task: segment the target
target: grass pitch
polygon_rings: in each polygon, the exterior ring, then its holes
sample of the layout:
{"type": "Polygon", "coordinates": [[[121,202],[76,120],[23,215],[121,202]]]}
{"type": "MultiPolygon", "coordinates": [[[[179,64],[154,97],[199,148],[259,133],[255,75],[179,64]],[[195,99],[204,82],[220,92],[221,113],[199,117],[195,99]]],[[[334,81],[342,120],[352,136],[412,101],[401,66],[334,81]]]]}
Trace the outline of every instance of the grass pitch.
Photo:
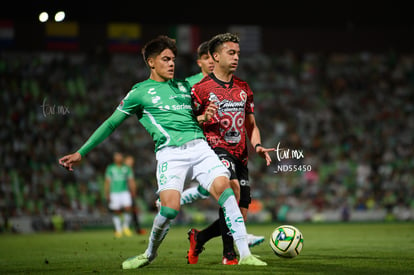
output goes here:
{"type": "Polygon", "coordinates": [[[0,235],[0,274],[115,274],[119,273],[132,274],[184,275],[191,274],[270,274],[414,274],[414,223],[352,224],[292,224],[299,228],[304,236],[304,247],[301,254],[293,259],[285,259],[275,256],[268,245],[268,239],[273,229],[279,225],[248,225],[249,233],[266,236],[266,241],[262,245],[252,248],[252,252],[268,263],[268,267],[232,266],[224,266],[220,264],[222,247],[221,240],[217,238],[208,243],[205,251],[201,254],[197,265],[188,265],[185,258],[188,245],[186,232],[189,227],[172,226],[159,251],[159,255],[153,263],[141,269],[121,271],[120,266],[124,259],[142,253],[146,247],[149,235],[115,239],[111,230],[86,231],[70,233],[44,233],[29,235],[16,235],[6,234],[0,235]]]}

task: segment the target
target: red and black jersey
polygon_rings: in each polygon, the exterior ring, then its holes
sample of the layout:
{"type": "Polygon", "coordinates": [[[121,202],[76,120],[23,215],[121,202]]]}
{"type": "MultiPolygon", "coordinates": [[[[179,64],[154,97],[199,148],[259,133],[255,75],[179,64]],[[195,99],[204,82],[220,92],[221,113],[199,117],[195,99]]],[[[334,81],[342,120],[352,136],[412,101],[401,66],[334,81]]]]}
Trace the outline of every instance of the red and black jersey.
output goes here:
{"type": "Polygon", "coordinates": [[[247,149],[245,121],[246,115],[254,112],[253,94],[248,84],[234,75],[229,83],[218,80],[213,73],[205,77],[198,83],[193,86],[192,91],[193,102],[195,109],[195,115],[202,115],[211,101],[216,101],[219,108],[215,116],[209,121],[203,123],[202,127],[208,142],[212,148],[220,147],[226,150],[237,158],[241,160],[244,165],[247,165],[248,154],[247,149]]]}

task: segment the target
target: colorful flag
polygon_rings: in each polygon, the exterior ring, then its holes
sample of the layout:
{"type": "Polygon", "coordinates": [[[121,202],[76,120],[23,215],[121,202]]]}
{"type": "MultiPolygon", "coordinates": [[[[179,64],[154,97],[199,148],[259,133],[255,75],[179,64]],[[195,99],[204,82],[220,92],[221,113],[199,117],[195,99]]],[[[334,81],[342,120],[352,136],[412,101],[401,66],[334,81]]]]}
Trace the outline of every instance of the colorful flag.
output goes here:
{"type": "Polygon", "coordinates": [[[4,21],[0,21],[0,48],[7,48],[13,45],[14,41],[14,25],[12,21],[10,21],[2,20],[4,21]]]}
{"type": "Polygon", "coordinates": [[[134,52],[134,53],[139,51],[141,47],[141,25],[136,23],[109,23],[107,27],[108,50],[111,52],[134,52]]]}
{"type": "Polygon", "coordinates": [[[79,49],[79,27],[77,22],[48,22],[45,24],[46,38],[46,48],[50,50],[58,50],[71,51],[79,49]]]}
{"type": "Polygon", "coordinates": [[[177,25],[171,29],[171,36],[176,39],[177,46],[179,54],[191,54],[195,53],[200,43],[200,34],[199,36],[200,31],[198,26],[192,25],[177,25]]]}

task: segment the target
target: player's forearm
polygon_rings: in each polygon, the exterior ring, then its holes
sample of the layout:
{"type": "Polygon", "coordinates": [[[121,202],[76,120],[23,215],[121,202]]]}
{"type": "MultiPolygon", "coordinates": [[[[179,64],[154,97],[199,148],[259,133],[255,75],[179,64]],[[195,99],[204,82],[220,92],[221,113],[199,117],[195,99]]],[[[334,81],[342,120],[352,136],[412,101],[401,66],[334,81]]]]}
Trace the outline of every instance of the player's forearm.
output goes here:
{"type": "Polygon", "coordinates": [[[261,138],[260,131],[257,125],[253,114],[249,114],[246,118],[246,126],[247,134],[252,146],[254,147],[258,144],[261,144],[261,138]]]}
{"type": "Polygon", "coordinates": [[[256,124],[251,130],[249,135],[249,139],[251,143],[251,144],[254,148],[257,144],[261,144],[261,137],[260,132],[256,124]]]}
{"type": "Polygon", "coordinates": [[[78,153],[80,153],[82,157],[84,156],[88,153],[95,147],[108,137],[128,116],[122,112],[116,110],[105,122],[101,124],[98,128],[91,136],[87,141],[78,151],[78,153]]]}
{"type": "Polygon", "coordinates": [[[110,198],[109,197],[110,189],[110,182],[107,178],[104,183],[104,194],[106,199],[110,198]]]}
{"type": "Polygon", "coordinates": [[[136,184],[134,179],[129,179],[128,183],[130,192],[133,198],[134,197],[136,196],[136,184]]]}

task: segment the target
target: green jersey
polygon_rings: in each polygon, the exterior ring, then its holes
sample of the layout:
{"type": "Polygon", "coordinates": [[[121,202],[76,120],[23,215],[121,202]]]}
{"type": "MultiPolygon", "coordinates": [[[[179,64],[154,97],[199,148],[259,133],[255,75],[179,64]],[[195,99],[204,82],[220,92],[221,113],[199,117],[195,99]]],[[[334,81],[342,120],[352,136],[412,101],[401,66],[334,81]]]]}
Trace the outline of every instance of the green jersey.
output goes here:
{"type": "Polygon", "coordinates": [[[107,167],[105,174],[105,178],[109,180],[110,182],[110,191],[111,193],[115,193],[127,191],[129,190],[128,185],[128,181],[129,179],[133,179],[133,173],[131,168],[126,165],[123,165],[119,166],[115,164],[112,164],[107,167]]]}
{"type": "Polygon", "coordinates": [[[136,115],[140,122],[152,137],[155,143],[155,151],[167,146],[180,146],[192,140],[201,138],[206,139],[193,112],[190,87],[188,81],[181,81],[173,79],[165,82],[158,82],[149,78],[145,81],[135,84],[132,89],[121,102],[113,114],[97,129],[83,146],[77,151],[83,156],[104,140],[128,117],[132,115],[136,115]]]}
{"type": "Polygon", "coordinates": [[[191,87],[195,84],[202,80],[204,76],[202,72],[199,73],[188,77],[184,80],[188,81],[191,87]]]}
{"type": "Polygon", "coordinates": [[[205,138],[201,129],[193,113],[190,89],[187,81],[170,80],[166,82],[159,82],[149,79],[140,83],[136,84],[119,105],[117,109],[129,115],[136,114],[140,122],[151,135],[155,143],[156,151],[166,146],[179,146],[189,141],[199,138],[205,138]]]}

